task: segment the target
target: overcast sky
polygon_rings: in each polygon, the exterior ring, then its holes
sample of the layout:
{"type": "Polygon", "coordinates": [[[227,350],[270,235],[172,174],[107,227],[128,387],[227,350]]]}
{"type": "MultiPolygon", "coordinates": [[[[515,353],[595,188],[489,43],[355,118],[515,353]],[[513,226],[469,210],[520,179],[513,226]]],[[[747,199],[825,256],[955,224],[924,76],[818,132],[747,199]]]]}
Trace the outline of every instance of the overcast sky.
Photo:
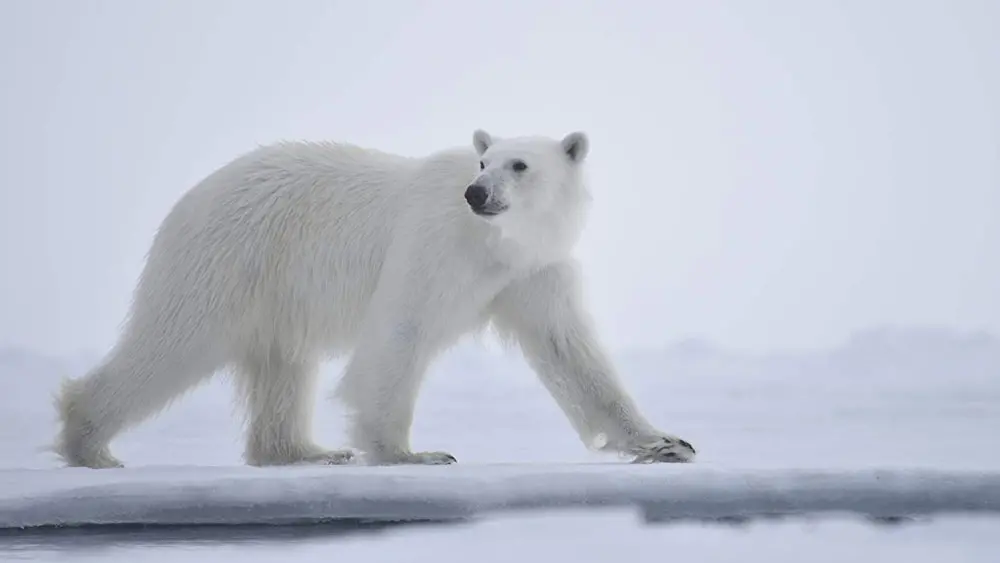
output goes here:
{"type": "Polygon", "coordinates": [[[694,335],[748,351],[833,346],[858,329],[880,324],[925,325],[1000,332],[1000,2],[983,1],[614,1],[376,2],[221,0],[2,0],[0,15],[0,343],[52,352],[104,351],[113,343],[154,231],[177,197],[212,170],[256,145],[284,138],[337,139],[413,155],[469,143],[477,126],[501,136],[586,131],[591,135],[590,174],[596,204],[579,253],[589,275],[588,292],[600,329],[611,346],[654,346],[694,335]]]}

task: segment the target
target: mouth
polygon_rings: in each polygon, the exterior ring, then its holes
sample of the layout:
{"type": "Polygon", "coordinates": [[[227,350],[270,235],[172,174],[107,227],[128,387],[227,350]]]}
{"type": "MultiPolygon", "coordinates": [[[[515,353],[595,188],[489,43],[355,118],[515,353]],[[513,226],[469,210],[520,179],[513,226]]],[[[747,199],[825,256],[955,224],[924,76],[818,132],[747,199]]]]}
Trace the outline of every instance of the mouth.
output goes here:
{"type": "Polygon", "coordinates": [[[473,208],[472,211],[477,215],[483,217],[493,217],[499,215],[508,209],[506,207],[498,208],[489,208],[473,208]]]}

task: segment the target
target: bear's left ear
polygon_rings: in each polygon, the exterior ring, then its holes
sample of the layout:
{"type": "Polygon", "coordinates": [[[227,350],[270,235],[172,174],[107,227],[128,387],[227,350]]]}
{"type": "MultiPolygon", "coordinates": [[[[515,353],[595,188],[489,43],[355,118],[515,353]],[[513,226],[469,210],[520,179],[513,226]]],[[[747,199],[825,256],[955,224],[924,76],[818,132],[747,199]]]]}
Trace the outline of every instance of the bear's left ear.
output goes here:
{"type": "Polygon", "coordinates": [[[567,135],[561,142],[562,148],[570,159],[577,163],[582,162],[586,157],[589,150],[589,141],[587,135],[582,132],[574,132],[567,135]]]}
{"type": "Polygon", "coordinates": [[[478,154],[481,155],[493,144],[493,140],[490,134],[481,129],[477,129],[474,133],[473,138],[473,144],[478,154]]]}

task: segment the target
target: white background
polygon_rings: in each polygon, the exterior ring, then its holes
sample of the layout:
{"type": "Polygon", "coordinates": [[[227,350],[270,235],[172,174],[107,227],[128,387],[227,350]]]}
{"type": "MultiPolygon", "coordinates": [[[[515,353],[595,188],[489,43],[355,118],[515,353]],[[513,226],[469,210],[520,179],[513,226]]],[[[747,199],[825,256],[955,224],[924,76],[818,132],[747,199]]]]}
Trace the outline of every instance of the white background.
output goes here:
{"type": "Polygon", "coordinates": [[[602,332],[613,347],[654,346],[691,335],[752,351],[827,347],[870,325],[921,325],[1000,331],[1000,32],[1000,3],[985,1],[867,1],[459,2],[375,2],[220,0],[86,1],[4,0],[0,13],[0,343],[61,353],[100,352],[111,346],[156,226],[180,194],[211,171],[254,145],[284,138],[338,139],[414,155],[471,142],[473,128],[483,127],[498,135],[541,134],[556,136],[581,128],[593,137],[590,173],[597,202],[580,253],[589,274],[588,290],[602,332]]]}

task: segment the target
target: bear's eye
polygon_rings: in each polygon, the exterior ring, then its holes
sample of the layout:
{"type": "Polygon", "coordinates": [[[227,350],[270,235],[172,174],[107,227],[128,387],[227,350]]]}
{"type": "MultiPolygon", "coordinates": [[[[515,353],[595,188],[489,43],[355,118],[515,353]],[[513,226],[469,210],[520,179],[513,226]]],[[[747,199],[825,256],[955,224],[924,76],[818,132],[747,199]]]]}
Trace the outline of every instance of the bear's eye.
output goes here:
{"type": "Polygon", "coordinates": [[[482,161],[480,161],[480,170],[484,170],[485,168],[485,163],[482,161]]]}
{"type": "Polygon", "coordinates": [[[521,172],[525,171],[528,167],[524,161],[520,160],[514,160],[511,165],[513,170],[517,172],[521,172]]]}

